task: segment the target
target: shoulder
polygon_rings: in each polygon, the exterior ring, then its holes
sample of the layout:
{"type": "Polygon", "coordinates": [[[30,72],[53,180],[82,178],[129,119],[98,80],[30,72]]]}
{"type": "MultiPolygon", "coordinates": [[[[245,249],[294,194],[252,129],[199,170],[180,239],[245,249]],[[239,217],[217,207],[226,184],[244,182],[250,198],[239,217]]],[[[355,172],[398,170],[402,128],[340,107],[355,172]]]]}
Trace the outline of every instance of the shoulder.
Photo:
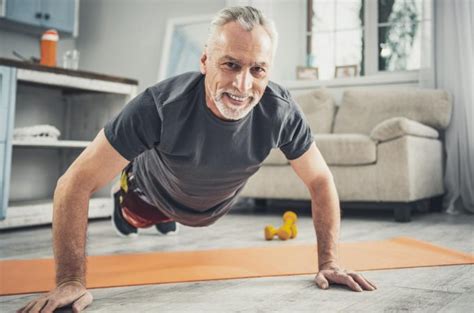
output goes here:
{"type": "Polygon", "coordinates": [[[274,82],[270,81],[268,84],[266,89],[262,98],[262,103],[263,101],[270,102],[275,102],[280,105],[286,106],[287,105],[291,105],[293,104],[293,100],[290,93],[289,92],[286,88],[274,82]]]}
{"type": "Polygon", "coordinates": [[[154,100],[157,105],[162,106],[185,99],[190,99],[188,98],[198,91],[198,87],[205,77],[199,72],[188,72],[167,79],[156,84],[148,88],[148,92],[150,93],[154,100]]]}
{"type": "Polygon", "coordinates": [[[297,110],[297,106],[290,93],[286,88],[276,83],[270,81],[260,101],[259,109],[261,113],[273,120],[283,120],[294,111],[297,110]]]}

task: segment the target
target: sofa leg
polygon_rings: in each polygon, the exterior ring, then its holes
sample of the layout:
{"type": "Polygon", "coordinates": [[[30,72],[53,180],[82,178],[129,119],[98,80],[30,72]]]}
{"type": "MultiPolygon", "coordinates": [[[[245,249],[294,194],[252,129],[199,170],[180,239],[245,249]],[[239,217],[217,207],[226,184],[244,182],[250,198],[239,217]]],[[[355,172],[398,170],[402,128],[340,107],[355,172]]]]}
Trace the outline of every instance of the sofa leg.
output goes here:
{"type": "Polygon", "coordinates": [[[430,209],[430,201],[429,199],[425,199],[423,200],[417,201],[415,204],[416,211],[422,213],[428,213],[430,209]]]}
{"type": "Polygon", "coordinates": [[[410,205],[405,205],[407,206],[401,206],[394,209],[394,217],[396,222],[410,222],[411,220],[411,209],[412,209],[410,205]]]}
{"type": "Polygon", "coordinates": [[[258,212],[266,212],[267,208],[267,199],[254,199],[255,207],[255,211],[258,212]]]}
{"type": "Polygon", "coordinates": [[[442,204],[443,202],[443,196],[436,196],[438,197],[431,198],[430,201],[430,210],[433,212],[442,212],[443,210],[442,204]]]}

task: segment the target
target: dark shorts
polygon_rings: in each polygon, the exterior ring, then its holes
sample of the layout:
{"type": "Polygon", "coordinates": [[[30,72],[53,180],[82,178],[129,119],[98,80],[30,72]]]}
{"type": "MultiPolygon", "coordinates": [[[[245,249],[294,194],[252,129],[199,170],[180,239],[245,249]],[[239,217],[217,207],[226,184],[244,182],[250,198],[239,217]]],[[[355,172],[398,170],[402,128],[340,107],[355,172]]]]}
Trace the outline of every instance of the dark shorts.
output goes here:
{"type": "Polygon", "coordinates": [[[155,206],[152,205],[146,201],[146,197],[136,184],[133,174],[131,173],[133,164],[130,162],[121,173],[120,182],[120,205],[122,209],[122,213],[129,219],[133,219],[138,223],[140,227],[147,227],[155,224],[172,221],[172,219],[167,216],[155,206]]]}

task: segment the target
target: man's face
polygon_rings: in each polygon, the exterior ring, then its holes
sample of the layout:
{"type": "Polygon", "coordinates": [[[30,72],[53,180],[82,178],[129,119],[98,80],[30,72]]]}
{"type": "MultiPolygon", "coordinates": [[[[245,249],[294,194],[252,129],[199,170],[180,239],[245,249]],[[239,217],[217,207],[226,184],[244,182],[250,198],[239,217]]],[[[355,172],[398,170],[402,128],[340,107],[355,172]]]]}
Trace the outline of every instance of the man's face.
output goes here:
{"type": "Polygon", "coordinates": [[[230,22],[221,27],[214,37],[214,41],[209,44],[202,56],[200,65],[201,71],[205,75],[206,103],[210,110],[218,117],[225,120],[238,120],[247,115],[260,100],[268,83],[272,58],[272,43],[269,36],[262,26],[255,26],[251,32],[246,31],[236,22],[230,22]]]}

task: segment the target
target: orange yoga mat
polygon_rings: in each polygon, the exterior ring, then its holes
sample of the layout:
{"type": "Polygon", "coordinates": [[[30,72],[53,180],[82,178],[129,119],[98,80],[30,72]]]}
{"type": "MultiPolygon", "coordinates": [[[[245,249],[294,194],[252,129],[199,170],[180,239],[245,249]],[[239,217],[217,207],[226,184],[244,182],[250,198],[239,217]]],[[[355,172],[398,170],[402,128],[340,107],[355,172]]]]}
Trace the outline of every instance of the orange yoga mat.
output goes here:
{"type": "MultiPolygon", "coordinates": [[[[95,288],[211,280],[292,275],[313,274],[317,273],[317,250],[315,245],[290,245],[275,241],[265,247],[209,250],[204,251],[162,252],[153,253],[95,256],[88,256],[87,288],[95,288]]],[[[341,266],[359,271],[462,264],[474,264],[474,255],[464,253],[433,245],[429,243],[405,237],[401,237],[388,240],[352,243],[341,243],[339,249],[341,266]]],[[[34,259],[32,260],[8,260],[0,261],[0,295],[7,295],[48,291],[54,287],[54,261],[50,259],[34,259]]]]}

